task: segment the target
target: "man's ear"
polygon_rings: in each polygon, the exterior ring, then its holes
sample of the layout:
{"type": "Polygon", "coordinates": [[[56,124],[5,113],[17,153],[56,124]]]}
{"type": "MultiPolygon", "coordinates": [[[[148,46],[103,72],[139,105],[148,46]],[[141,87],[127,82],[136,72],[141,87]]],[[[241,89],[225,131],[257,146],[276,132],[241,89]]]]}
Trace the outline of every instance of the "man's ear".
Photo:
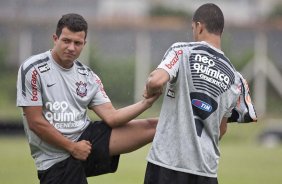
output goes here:
{"type": "Polygon", "coordinates": [[[197,22],[196,25],[198,34],[201,34],[202,33],[204,29],[204,25],[200,22],[197,22]]]}
{"type": "Polygon", "coordinates": [[[54,42],[58,40],[58,36],[55,34],[53,34],[52,37],[54,42]]]}

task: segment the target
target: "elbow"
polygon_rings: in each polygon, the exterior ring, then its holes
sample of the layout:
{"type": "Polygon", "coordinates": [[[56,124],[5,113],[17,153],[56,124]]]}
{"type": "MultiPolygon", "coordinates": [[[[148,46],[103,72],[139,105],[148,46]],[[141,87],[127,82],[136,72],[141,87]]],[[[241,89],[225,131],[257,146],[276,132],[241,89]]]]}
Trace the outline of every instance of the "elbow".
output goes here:
{"type": "Polygon", "coordinates": [[[37,134],[39,133],[39,129],[37,125],[36,126],[37,123],[33,121],[32,122],[28,122],[28,126],[31,131],[37,134]]]}
{"type": "Polygon", "coordinates": [[[153,71],[148,78],[147,83],[147,88],[151,89],[156,90],[162,89],[165,84],[169,81],[169,75],[165,70],[159,69],[154,71],[153,71]]]}
{"type": "Polygon", "coordinates": [[[224,127],[221,127],[219,140],[221,140],[221,139],[225,134],[227,131],[227,126],[222,126],[224,127]]]}
{"type": "Polygon", "coordinates": [[[33,120],[29,120],[28,123],[28,128],[33,132],[38,135],[38,133],[39,135],[43,126],[41,122],[39,120],[35,119],[33,120]]]}
{"type": "Polygon", "coordinates": [[[151,89],[158,89],[162,88],[164,84],[163,83],[161,80],[158,80],[155,78],[150,77],[147,82],[147,87],[151,89]]]}
{"type": "Polygon", "coordinates": [[[227,126],[224,126],[222,129],[222,134],[224,135],[227,131],[227,126]]]}
{"type": "Polygon", "coordinates": [[[116,120],[117,119],[112,116],[111,116],[109,117],[108,117],[102,120],[106,123],[106,124],[112,128],[118,127],[119,125],[116,120]]]}
{"type": "Polygon", "coordinates": [[[33,125],[33,123],[28,123],[28,126],[31,131],[35,132],[36,130],[36,126],[33,125]]]}
{"type": "Polygon", "coordinates": [[[27,119],[27,124],[29,129],[33,131],[37,130],[36,129],[36,123],[37,125],[36,120],[32,119],[27,119]]]}

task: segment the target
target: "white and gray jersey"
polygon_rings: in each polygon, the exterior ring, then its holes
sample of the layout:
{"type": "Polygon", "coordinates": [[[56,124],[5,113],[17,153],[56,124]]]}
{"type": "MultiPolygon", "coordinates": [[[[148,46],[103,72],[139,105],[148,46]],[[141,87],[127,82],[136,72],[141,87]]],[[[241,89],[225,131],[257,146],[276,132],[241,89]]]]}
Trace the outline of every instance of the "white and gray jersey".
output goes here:
{"type": "MultiPolygon", "coordinates": [[[[89,107],[106,103],[110,101],[103,88],[102,82],[96,74],[88,67],[82,64],[78,61],[75,61],[73,67],[69,69],[64,69],[54,61],[50,51],[33,56],[25,61],[21,66],[18,73],[17,90],[17,106],[21,107],[26,106],[42,106],[44,116],[49,123],[51,124],[66,137],[73,141],[77,141],[81,134],[86,128],[90,122],[86,112],[89,107]]],[[[32,155],[34,159],[38,170],[46,170],[54,164],[68,158],[70,154],[63,150],[50,145],[43,141],[29,129],[24,114],[23,117],[25,130],[30,146],[32,155]]]]}
{"type": "Polygon", "coordinates": [[[168,50],[164,56],[163,61],[159,64],[158,68],[167,71],[170,77],[168,84],[164,93],[164,99],[157,128],[157,132],[153,141],[152,147],[147,158],[148,162],[173,170],[209,177],[217,177],[218,164],[220,153],[218,145],[220,133],[219,129],[222,118],[230,116],[240,93],[240,81],[236,71],[230,61],[225,57],[223,52],[213,47],[205,42],[182,42],[173,44],[168,50]]]}

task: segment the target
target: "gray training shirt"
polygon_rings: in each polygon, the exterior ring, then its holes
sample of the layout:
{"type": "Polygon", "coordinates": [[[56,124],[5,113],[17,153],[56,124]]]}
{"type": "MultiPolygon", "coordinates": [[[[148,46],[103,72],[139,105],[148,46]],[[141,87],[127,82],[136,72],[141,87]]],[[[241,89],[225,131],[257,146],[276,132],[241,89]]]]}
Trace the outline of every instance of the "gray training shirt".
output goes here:
{"type": "Polygon", "coordinates": [[[169,169],[209,177],[217,177],[218,164],[220,153],[218,144],[220,133],[219,129],[222,118],[231,116],[231,110],[235,107],[240,91],[240,81],[236,71],[230,61],[225,57],[223,52],[213,47],[205,42],[195,42],[185,43],[174,43],[168,50],[164,56],[163,61],[159,64],[158,69],[163,69],[169,74],[170,78],[164,93],[164,98],[156,134],[150,151],[147,160],[152,163],[169,169]]]}
{"type": "MultiPolygon", "coordinates": [[[[17,106],[21,107],[26,106],[42,106],[44,117],[60,132],[66,137],[73,141],[77,141],[80,136],[89,124],[90,120],[86,113],[88,107],[102,104],[110,101],[103,88],[102,82],[94,72],[86,66],[75,60],[73,67],[69,69],[65,69],[58,65],[52,58],[51,51],[47,51],[38,55],[33,56],[26,60],[19,69],[17,85],[17,106]]],[[[24,127],[29,142],[32,156],[35,160],[36,165],[38,170],[46,170],[54,164],[63,160],[70,156],[68,152],[57,148],[43,141],[29,129],[24,114],[23,116],[24,127]]]]}

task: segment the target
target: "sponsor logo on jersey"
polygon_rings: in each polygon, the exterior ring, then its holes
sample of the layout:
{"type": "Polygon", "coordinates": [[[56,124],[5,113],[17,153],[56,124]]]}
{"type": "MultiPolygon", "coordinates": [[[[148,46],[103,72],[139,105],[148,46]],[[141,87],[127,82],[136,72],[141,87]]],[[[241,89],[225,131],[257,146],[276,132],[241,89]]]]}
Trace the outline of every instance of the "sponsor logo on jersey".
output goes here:
{"type": "Polygon", "coordinates": [[[218,106],[218,103],[212,98],[207,94],[199,92],[193,92],[189,94],[191,95],[190,96],[193,112],[194,117],[198,119],[203,120],[207,119],[213,112],[217,110],[218,106]]]}
{"type": "Polygon", "coordinates": [[[167,96],[173,98],[175,98],[175,92],[173,90],[169,89],[168,88],[167,96]]]}
{"type": "Polygon", "coordinates": [[[55,85],[57,83],[53,83],[51,84],[47,84],[47,87],[51,87],[55,85]]]}
{"type": "Polygon", "coordinates": [[[89,75],[89,73],[87,69],[83,68],[79,68],[77,69],[78,73],[79,73],[83,75],[89,75]]]}
{"type": "Polygon", "coordinates": [[[192,99],[192,104],[196,107],[200,109],[205,111],[210,112],[212,111],[212,106],[207,103],[197,99],[192,99]]]}
{"type": "Polygon", "coordinates": [[[46,63],[42,65],[38,67],[38,68],[41,74],[42,73],[43,73],[49,70],[50,70],[50,68],[48,64],[46,63]]]}
{"type": "Polygon", "coordinates": [[[200,73],[200,78],[201,78],[206,81],[214,84],[217,86],[222,88],[226,90],[228,85],[229,85],[230,80],[229,76],[224,73],[218,69],[212,68],[215,67],[215,63],[213,59],[209,57],[200,55],[201,54],[197,54],[195,57],[195,61],[199,61],[195,63],[194,62],[193,67],[197,73],[200,73]]]}
{"type": "Polygon", "coordinates": [[[87,84],[82,82],[81,80],[80,82],[78,82],[76,83],[77,87],[76,92],[77,92],[77,96],[78,95],[81,97],[83,97],[87,95],[87,87],[86,89],[87,85],[87,84]]]}
{"type": "Polygon", "coordinates": [[[176,54],[172,60],[171,60],[169,64],[165,64],[165,66],[169,69],[171,69],[179,60],[179,56],[183,54],[183,50],[178,50],[176,53],[176,54]]]}
{"type": "Polygon", "coordinates": [[[72,109],[66,101],[60,101],[62,102],[56,101],[52,102],[47,102],[45,105],[47,111],[45,114],[45,118],[58,129],[67,128],[71,128],[79,126],[79,122],[75,122],[83,117],[83,114],[80,114],[74,110],[72,110],[72,109]]]}
{"type": "Polygon", "coordinates": [[[38,101],[38,93],[37,80],[38,72],[35,70],[33,70],[31,80],[32,93],[32,97],[31,100],[34,101],[38,101]]]}
{"type": "Polygon", "coordinates": [[[102,81],[99,79],[95,79],[96,82],[99,86],[99,88],[101,92],[105,98],[109,98],[108,97],[104,89],[102,81]]]}

